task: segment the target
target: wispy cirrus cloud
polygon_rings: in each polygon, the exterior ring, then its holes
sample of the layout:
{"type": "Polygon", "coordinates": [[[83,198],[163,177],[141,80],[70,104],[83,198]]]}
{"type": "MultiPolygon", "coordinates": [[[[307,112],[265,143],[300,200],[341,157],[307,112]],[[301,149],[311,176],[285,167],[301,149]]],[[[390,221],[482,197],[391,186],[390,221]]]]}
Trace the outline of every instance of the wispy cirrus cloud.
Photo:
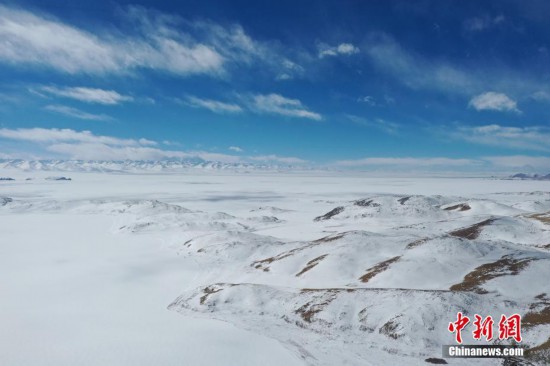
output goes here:
{"type": "Polygon", "coordinates": [[[200,108],[207,109],[216,113],[240,113],[246,111],[261,114],[273,114],[296,118],[301,118],[317,120],[321,120],[322,116],[318,113],[309,110],[300,100],[285,97],[279,94],[272,93],[270,94],[254,94],[236,95],[236,101],[230,102],[199,98],[194,96],[188,96],[184,99],[174,98],[176,102],[196,108],[200,108]]]}
{"type": "Polygon", "coordinates": [[[184,103],[192,107],[199,108],[204,108],[216,113],[238,113],[244,110],[237,104],[218,101],[210,99],[204,99],[193,96],[187,96],[184,103]]]}
{"type": "Polygon", "coordinates": [[[228,149],[232,151],[239,152],[239,153],[244,151],[245,150],[238,146],[229,146],[228,149]]]}
{"type": "Polygon", "coordinates": [[[0,49],[0,60],[14,65],[32,65],[51,68],[70,74],[84,73],[93,74],[124,73],[131,69],[142,68],[159,69],[178,74],[216,73],[221,71],[224,61],[223,57],[211,47],[197,42],[185,41],[177,34],[170,35],[166,32],[158,31],[146,37],[128,36],[113,34],[99,34],[75,27],[44,14],[36,14],[22,9],[0,6],[0,36],[5,41],[0,49]]]}
{"type": "Polygon", "coordinates": [[[375,97],[370,96],[366,95],[368,96],[359,97],[357,100],[358,102],[368,104],[366,105],[372,106],[376,106],[377,104],[374,98],[375,97]]]}
{"type": "Polygon", "coordinates": [[[521,111],[517,107],[516,101],[512,99],[505,94],[490,91],[478,95],[472,98],[469,103],[469,107],[471,107],[479,111],[485,110],[500,111],[510,111],[518,113],[521,111]]]}
{"type": "Polygon", "coordinates": [[[388,34],[379,32],[373,32],[368,35],[361,48],[374,67],[392,77],[404,85],[415,90],[430,90],[458,95],[469,96],[484,92],[489,87],[509,93],[529,95],[537,91],[548,92],[548,86],[535,75],[502,65],[498,67],[487,67],[481,62],[474,68],[454,63],[450,60],[429,58],[404,47],[398,41],[388,34]]]}
{"type": "Polygon", "coordinates": [[[540,91],[534,92],[531,96],[531,98],[537,101],[542,102],[550,102],[550,92],[542,90],[540,91]]]}
{"type": "Polygon", "coordinates": [[[360,116],[346,114],[346,118],[355,124],[367,127],[378,129],[385,132],[389,134],[396,134],[399,129],[402,125],[379,118],[372,118],[368,119],[360,116]]]}
{"type": "Polygon", "coordinates": [[[550,151],[550,128],[541,126],[515,127],[503,126],[495,124],[480,126],[460,126],[449,134],[453,137],[468,141],[473,143],[496,146],[507,148],[520,149],[536,151],[550,151]]]}
{"type": "Polygon", "coordinates": [[[72,129],[42,128],[20,128],[16,129],[0,128],[0,138],[5,138],[15,140],[43,143],[73,142],[92,143],[98,143],[117,146],[139,146],[141,145],[150,146],[158,144],[152,140],[142,139],[124,139],[107,136],[96,135],[91,132],[86,130],[82,131],[76,131],[72,129]]]}
{"type": "Polygon", "coordinates": [[[188,21],[179,17],[158,12],[135,6],[127,7],[123,14],[123,22],[130,22],[134,33],[128,34],[112,24],[113,31],[97,31],[80,28],[55,18],[48,14],[33,12],[20,8],[0,5],[0,37],[3,41],[0,51],[0,62],[17,67],[23,65],[54,69],[60,72],[71,74],[126,74],[142,69],[150,69],[183,76],[200,74],[218,77],[227,74],[232,65],[244,66],[259,63],[272,70],[276,74],[284,72],[291,76],[298,68],[295,63],[276,51],[275,45],[259,42],[253,39],[237,24],[226,26],[207,21],[188,21]]]}
{"type": "Polygon", "coordinates": [[[276,114],[290,117],[305,118],[319,121],[323,118],[320,114],[309,110],[306,106],[304,106],[300,100],[288,98],[278,94],[273,93],[271,94],[259,94],[251,96],[251,108],[258,113],[276,114]]]}
{"type": "Polygon", "coordinates": [[[86,112],[79,109],[67,106],[61,105],[48,105],[43,108],[49,111],[61,114],[66,116],[84,120],[104,121],[108,121],[114,119],[108,115],[102,114],[95,114],[86,112]]]}
{"type": "Polygon", "coordinates": [[[81,87],[66,87],[42,86],[35,91],[35,92],[47,94],[76,100],[88,103],[91,103],[107,105],[115,105],[120,103],[134,101],[133,97],[127,95],[123,95],[113,90],[106,90],[97,88],[81,87]]]}
{"type": "Polygon", "coordinates": [[[493,17],[490,16],[476,17],[466,19],[463,23],[463,27],[465,31],[470,32],[478,32],[483,31],[502,24],[506,21],[506,17],[502,15],[498,15],[493,17]]]}
{"type": "Polygon", "coordinates": [[[446,62],[429,60],[404,48],[392,37],[384,33],[373,33],[369,35],[365,45],[361,48],[367,55],[372,63],[381,70],[391,75],[405,85],[413,89],[429,89],[451,91],[455,93],[463,93],[479,88],[479,81],[468,73],[446,62]]]}

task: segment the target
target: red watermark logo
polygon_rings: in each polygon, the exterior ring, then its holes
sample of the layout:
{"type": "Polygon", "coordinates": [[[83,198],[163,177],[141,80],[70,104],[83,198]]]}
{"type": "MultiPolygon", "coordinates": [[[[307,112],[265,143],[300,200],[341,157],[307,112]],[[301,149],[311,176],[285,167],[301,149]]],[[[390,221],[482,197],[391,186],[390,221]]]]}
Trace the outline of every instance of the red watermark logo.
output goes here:
{"type": "MultiPolygon", "coordinates": [[[[498,338],[501,340],[512,338],[518,342],[522,342],[521,331],[521,316],[518,314],[514,314],[508,317],[503,314],[498,323],[498,338]]],[[[475,320],[473,321],[474,329],[472,333],[474,339],[479,340],[484,338],[488,341],[493,340],[493,333],[494,321],[491,316],[483,317],[475,313],[475,320]]],[[[455,333],[455,339],[458,344],[462,344],[462,332],[470,322],[470,318],[462,314],[462,312],[457,312],[457,321],[449,323],[448,329],[450,333],[455,333]]]]}

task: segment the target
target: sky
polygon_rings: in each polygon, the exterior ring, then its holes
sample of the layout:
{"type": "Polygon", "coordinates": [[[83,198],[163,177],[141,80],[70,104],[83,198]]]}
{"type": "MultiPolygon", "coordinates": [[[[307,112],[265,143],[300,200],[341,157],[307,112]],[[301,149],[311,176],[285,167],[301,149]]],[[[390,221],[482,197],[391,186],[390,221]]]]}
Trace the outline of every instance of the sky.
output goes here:
{"type": "Polygon", "coordinates": [[[550,2],[537,0],[509,1],[276,1],[107,1],[25,0],[0,3],[0,158],[110,160],[200,159],[233,163],[241,162],[323,166],[352,169],[550,172],[550,24],[544,15],[550,14],[550,2]]]}

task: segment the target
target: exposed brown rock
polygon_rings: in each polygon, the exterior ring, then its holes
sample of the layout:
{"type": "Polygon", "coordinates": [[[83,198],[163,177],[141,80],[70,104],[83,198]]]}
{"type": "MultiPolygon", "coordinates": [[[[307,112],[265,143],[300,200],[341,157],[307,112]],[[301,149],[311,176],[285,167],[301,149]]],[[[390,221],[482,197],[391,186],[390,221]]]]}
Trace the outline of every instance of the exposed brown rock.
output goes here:
{"type": "Polygon", "coordinates": [[[209,286],[203,289],[203,291],[204,295],[200,297],[200,304],[203,305],[206,301],[209,295],[219,292],[223,289],[221,288],[217,288],[209,286]]]}
{"type": "Polygon", "coordinates": [[[468,204],[464,203],[460,203],[462,204],[459,204],[445,208],[444,210],[451,211],[457,210],[460,211],[467,211],[471,209],[471,208],[468,204]]]}
{"type": "Polygon", "coordinates": [[[393,263],[399,260],[401,256],[397,256],[384,261],[379,263],[372,267],[367,270],[367,273],[360,277],[360,280],[365,283],[366,283],[378,274],[384,271],[393,263]]]}
{"type": "Polygon", "coordinates": [[[480,286],[488,281],[495,278],[507,275],[516,275],[528,265],[532,261],[537,259],[533,258],[514,258],[507,256],[505,256],[497,261],[481,265],[466,275],[461,283],[456,284],[450,287],[450,291],[473,291],[480,294],[484,294],[488,292],[480,286]]]}
{"type": "Polygon", "coordinates": [[[340,207],[337,207],[323,215],[315,218],[314,221],[322,221],[327,220],[339,214],[344,211],[344,207],[342,206],[338,206],[340,207]]]}
{"type": "Polygon", "coordinates": [[[425,243],[431,239],[428,238],[421,238],[423,239],[419,239],[410,243],[406,246],[406,249],[412,249],[421,245],[425,243]]]}
{"type": "Polygon", "coordinates": [[[381,205],[372,201],[374,200],[372,199],[362,199],[354,202],[354,205],[364,207],[378,207],[381,205]]]}
{"type": "Polygon", "coordinates": [[[497,219],[488,219],[481,222],[475,224],[468,227],[456,230],[449,233],[449,235],[466,239],[471,240],[476,239],[480,234],[483,228],[488,225],[495,221],[497,219]]]}
{"type": "Polygon", "coordinates": [[[310,270],[319,264],[322,260],[328,256],[328,254],[323,254],[325,255],[322,255],[309,261],[306,265],[300,272],[296,274],[296,277],[298,277],[310,270]]]}

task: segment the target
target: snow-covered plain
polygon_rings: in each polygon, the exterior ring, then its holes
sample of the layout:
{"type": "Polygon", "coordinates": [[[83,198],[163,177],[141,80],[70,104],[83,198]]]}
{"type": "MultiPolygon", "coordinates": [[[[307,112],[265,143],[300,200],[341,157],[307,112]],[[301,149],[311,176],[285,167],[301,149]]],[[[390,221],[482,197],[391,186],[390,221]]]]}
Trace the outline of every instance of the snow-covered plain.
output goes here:
{"type": "MultiPolygon", "coordinates": [[[[519,181],[467,178],[371,178],[353,174],[195,171],[176,174],[59,173],[73,179],[69,181],[45,180],[53,173],[4,169],[0,174],[17,180],[0,182],[0,365],[380,365],[384,364],[427,365],[426,359],[441,359],[441,345],[454,343],[454,335],[447,331],[448,323],[455,320],[457,311],[499,318],[501,314],[521,313],[527,320],[522,333],[527,346],[547,345],[550,334],[550,223],[550,183],[542,181],[519,181]]],[[[446,359],[449,364],[500,365],[502,360],[446,359]]],[[[543,350],[531,356],[530,362],[545,364],[550,356],[543,350]]],[[[469,331],[463,335],[466,343],[475,343],[469,331]]]]}

